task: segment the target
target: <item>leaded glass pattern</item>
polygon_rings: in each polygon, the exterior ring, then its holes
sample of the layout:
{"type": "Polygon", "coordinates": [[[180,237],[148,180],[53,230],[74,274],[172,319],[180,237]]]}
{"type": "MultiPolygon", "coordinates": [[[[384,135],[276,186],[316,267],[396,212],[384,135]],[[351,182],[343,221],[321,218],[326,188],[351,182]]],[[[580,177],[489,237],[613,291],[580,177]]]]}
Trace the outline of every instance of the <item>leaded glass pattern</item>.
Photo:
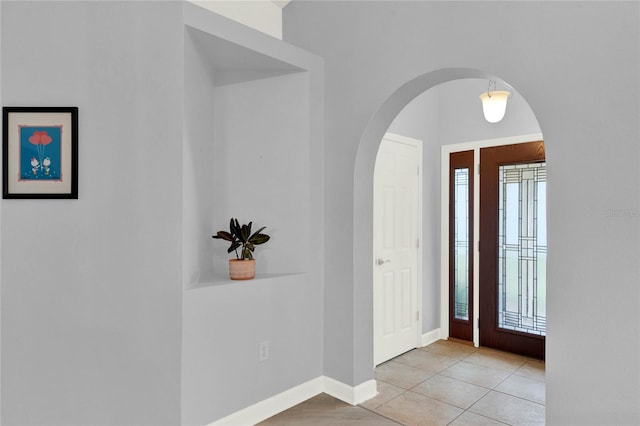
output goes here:
{"type": "Polygon", "coordinates": [[[454,318],[465,320],[469,319],[469,257],[470,238],[469,227],[469,168],[454,169],[454,276],[454,318]]]}
{"type": "Polygon", "coordinates": [[[542,336],[546,335],[546,267],[547,253],[546,230],[546,163],[541,163],[505,165],[499,167],[499,225],[498,248],[498,327],[542,336]]]}

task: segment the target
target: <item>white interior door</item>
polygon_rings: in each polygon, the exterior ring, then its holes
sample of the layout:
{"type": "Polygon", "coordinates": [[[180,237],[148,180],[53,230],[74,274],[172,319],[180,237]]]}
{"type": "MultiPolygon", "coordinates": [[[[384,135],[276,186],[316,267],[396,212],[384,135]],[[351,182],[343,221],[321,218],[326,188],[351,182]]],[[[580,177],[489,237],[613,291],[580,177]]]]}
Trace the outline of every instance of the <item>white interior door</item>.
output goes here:
{"type": "Polygon", "coordinates": [[[377,156],[374,175],[374,317],[374,363],[377,365],[416,347],[418,343],[418,331],[420,312],[418,293],[418,241],[419,199],[419,180],[421,157],[421,143],[416,140],[385,135],[381,143],[377,156]]]}

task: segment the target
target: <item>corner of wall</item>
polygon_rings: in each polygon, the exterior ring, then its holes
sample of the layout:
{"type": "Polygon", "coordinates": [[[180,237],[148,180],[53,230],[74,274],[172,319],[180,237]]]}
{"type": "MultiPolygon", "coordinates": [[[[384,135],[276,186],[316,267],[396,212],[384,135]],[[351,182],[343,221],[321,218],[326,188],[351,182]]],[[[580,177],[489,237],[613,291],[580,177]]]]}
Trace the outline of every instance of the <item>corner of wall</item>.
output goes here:
{"type": "Polygon", "coordinates": [[[192,3],[247,26],[279,39],[282,40],[282,8],[277,4],[271,1],[254,1],[188,0],[192,3]]]}

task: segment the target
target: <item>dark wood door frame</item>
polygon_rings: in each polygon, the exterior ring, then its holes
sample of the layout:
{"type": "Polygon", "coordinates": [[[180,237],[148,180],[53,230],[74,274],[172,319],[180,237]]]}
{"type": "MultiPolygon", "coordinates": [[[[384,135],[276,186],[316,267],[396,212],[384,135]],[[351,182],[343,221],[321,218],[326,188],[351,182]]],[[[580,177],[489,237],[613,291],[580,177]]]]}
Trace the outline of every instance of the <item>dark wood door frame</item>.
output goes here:
{"type": "Polygon", "coordinates": [[[544,142],[538,141],[526,143],[485,148],[480,149],[480,231],[479,276],[480,284],[479,334],[481,346],[493,348],[541,359],[545,359],[545,337],[532,335],[525,333],[498,328],[497,311],[498,235],[498,225],[497,212],[498,200],[499,166],[507,164],[543,162],[545,159],[544,142]]]}

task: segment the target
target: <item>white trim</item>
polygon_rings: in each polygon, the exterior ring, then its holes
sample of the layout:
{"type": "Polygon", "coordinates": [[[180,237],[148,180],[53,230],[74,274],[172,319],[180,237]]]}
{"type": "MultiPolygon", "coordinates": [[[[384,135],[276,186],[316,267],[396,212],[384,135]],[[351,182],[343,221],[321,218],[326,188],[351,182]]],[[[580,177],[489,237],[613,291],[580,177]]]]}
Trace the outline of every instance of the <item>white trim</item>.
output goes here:
{"type": "Polygon", "coordinates": [[[441,211],[440,215],[441,219],[441,263],[440,268],[441,292],[440,290],[441,297],[440,310],[441,316],[440,323],[441,337],[447,339],[449,336],[449,222],[449,169],[450,165],[449,154],[454,151],[447,145],[441,147],[441,211]]]}
{"type": "Polygon", "coordinates": [[[402,143],[408,145],[416,147],[422,145],[422,141],[417,139],[389,132],[386,132],[382,139],[390,140],[398,143],[402,143]]]}
{"type": "Polygon", "coordinates": [[[421,344],[422,347],[427,346],[441,339],[441,329],[439,328],[426,333],[422,335],[421,344]]]}
{"type": "Polygon", "coordinates": [[[489,147],[523,143],[543,140],[543,135],[540,133],[530,134],[499,138],[464,142],[445,145],[442,146],[442,151],[447,151],[447,153],[463,151],[489,147]]]}
{"type": "Polygon", "coordinates": [[[479,341],[480,337],[479,328],[479,291],[479,264],[480,257],[479,252],[480,240],[479,236],[480,232],[480,147],[474,147],[474,168],[476,175],[474,178],[474,190],[473,221],[474,225],[473,234],[473,296],[473,310],[474,314],[473,323],[473,343],[475,347],[479,347],[479,341]]]}
{"type": "MultiPolygon", "coordinates": [[[[454,152],[474,150],[474,167],[477,178],[479,171],[479,154],[481,148],[529,142],[543,140],[542,133],[531,134],[494,139],[475,141],[441,146],[441,329],[441,338],[445,339],[449,337],[449,226],[449,155],[454,152]]],[[[474,298],[473,302],[474,310],[474,346],[479,347],[478,313],[479,315],[479,253],[478,249],[479,237],[479,202],[480,198],[479,189],[480,181],[476,178],[474,182],[474,218],[475,228],[473,233],[474,261],[474,274],[473,281],[474,298]]]]}
{"type": "Polygon", "coordinates": [[[320,376],[316,378],[261,401],[213,422],[208,426],[237,426],[254,425],[288,409],[321,393],[326,393],[351,405],[356,405],[377,396],[377,384],[373,379],[353,387],[326,376],[320,376]]]}
{"type": "Polygon", "coordinates": [[[418,194],[417,207],[417,236],[418,240],[417,261],[417,309],[419,317],[417,327],[417,348],[422,343],[423,323],[423,268],[423,250],[424,244],[423,223],[424,219],[423,212],[423,184],[424,176],[423,169],[424,165],[423,148],[423,143],[421,140],[418,146],[418,165],[419,169],[418,174],[418,185],[417,190],[418,194]]]}
{"type": "Polygon", "coordinates": [[[354,387],[345,384],[329,377],[323,376],[324,382],[324,392],[351,405],[356,405],[374,397],[377,395],[377,384],[375,380],[370,380],[354,387]]]}
{"type": "Polygon", "coordinates": [[[210,424],[210,426],[217,425],[233,426],[252,425],[260,422],[323,392],[324,388],[324,377],[322,376],[316,378],[252,405],[229,415],[210,424]]]}

